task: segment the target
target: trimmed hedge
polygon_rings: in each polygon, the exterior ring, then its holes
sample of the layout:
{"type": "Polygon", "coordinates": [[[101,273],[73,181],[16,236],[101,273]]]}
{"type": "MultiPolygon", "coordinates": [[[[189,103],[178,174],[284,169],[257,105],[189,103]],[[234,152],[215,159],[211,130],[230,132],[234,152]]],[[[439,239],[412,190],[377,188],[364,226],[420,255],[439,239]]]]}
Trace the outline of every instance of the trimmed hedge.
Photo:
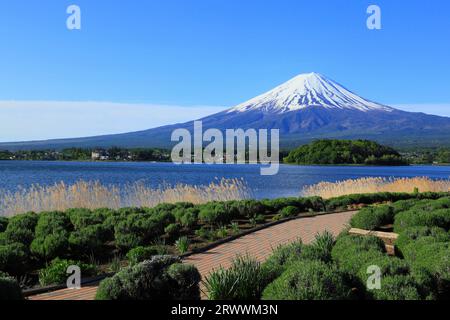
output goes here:
{"type": "Polygon", "coordinates": [[[101,282],[96,295],[96,300],[178,300],[183,299],[196,300],[200,299],[200,295],[199,282],[201,278],[197,270],[194,266],[180,266],[181,260],[178,258],[170,256],[155,256],[149,260],[122,270],[114,276],[106,279],[101,282]]]}
{"type": "Polygon", "coordinates": [[[344,274],[335,266],[326,264],[320,261],[314,260],[303,260],[294,263],[278,278],[264,289],[262,296],[262,300],[338,300],[349,299],[353,296],[351,288],[347,283],[344,274]]]}

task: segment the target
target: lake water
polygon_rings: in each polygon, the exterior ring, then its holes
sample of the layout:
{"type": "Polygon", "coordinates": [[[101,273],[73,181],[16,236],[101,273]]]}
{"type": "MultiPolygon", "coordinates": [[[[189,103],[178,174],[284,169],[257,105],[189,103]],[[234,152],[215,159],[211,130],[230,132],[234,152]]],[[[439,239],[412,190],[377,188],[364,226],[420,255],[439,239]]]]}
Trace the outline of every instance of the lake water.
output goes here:
{"type": "Polygon", "coordinates": [[[18,161],[0,161],[0,189],[15,190],[20,186],[27,187],[33,184],[50,185],[63,181],[68,184],[81,180],[92,181],[99,181],[104,184],[123,185],[137,181],[141,181],[150,186],[155,187],[165,184],[174,185],[179,183],[193,185],[205,185],[222,178],[243,178],[252,191],[255,198],[272,198],[288,196],[298,196],[302,187],[324,181],[333,182],[352,178],[369,177],[405,177],[426,176],[434,179],[450,177],[450,167],[440,166],[379,167],[327,166],[301,166],[281,165],[278,175],[272,176],[261,176],[259,165],[175,165],[171,163],[129,163],[107,162],[50,162],[38,161],[34,162],[18,161]]]}

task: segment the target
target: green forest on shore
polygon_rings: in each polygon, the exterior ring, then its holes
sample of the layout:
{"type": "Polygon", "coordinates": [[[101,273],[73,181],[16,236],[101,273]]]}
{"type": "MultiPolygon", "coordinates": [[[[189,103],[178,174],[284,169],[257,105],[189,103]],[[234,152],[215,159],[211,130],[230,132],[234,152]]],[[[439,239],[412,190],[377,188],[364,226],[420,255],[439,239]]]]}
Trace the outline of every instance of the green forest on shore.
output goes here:
{"type": "MultiPolygon", "coordinates": [[[[367,140],[331,140],[326,139],[314,141],[308,144],[302,145],[295,149],[280,150],[280,159],[289,164],[308,165],[383,165],[432,164],[450,164],[450,148],[426,148],[422,147],[403,149],[395,149],[391,147],[382,145],[376,142],[367,140]]],[[[146,161],[167,162],[171,161],[171,151],[167,149],[153,148],[135,148],[131,149],[116,147],[109,148],[71,148],[60,150],[24,150],[16,151],[0,150],[0,160],[64,161],[146,161]]]]}

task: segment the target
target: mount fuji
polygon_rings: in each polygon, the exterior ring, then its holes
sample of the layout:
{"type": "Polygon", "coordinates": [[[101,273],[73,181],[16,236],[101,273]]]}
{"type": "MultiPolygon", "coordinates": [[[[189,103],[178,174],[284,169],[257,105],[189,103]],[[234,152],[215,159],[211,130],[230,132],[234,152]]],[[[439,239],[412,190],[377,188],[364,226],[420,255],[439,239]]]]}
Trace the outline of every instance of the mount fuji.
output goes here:
{"type": "MultiPolygon", "coordinates": [[[[225,111],[201,119],[205,130],[209,128],[216,128],[221,130],[242,128],[243,129],[280,129],[281,147],[294,147],[312,140],[325,138],[342,139],[368,139],[396,146],[417,146],[450,145],[450,118],[418,113],[406,112],[362,98],[339,84],[317,73],[310,73],[300,75],[263,94],[225,111]]],[[[188,123],[172,125],[137,132],[82,138],[10,143],[0,143],[0,149],[16,150],[21,149],[59,149],[71,147],[106,147],[115,146],[132,148],[137,147],[169,147],[174,144],[170,139],[173,130],[179,128],[193,129],[193,121],[188,123]]]]}

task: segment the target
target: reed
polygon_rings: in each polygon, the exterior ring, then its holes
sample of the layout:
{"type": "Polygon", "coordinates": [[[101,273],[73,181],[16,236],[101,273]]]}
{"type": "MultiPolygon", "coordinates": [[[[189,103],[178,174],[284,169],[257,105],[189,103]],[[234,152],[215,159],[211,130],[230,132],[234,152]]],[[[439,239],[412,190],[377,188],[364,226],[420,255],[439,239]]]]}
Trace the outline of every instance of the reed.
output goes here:
{"type": "Polygon", "coordinates": [[[161,203],[189,202],[199,204],[214,201],[223,201],[245,199],[250,198],[250,190],[242,179],[223,179],[214,181],[208,185],[196,186],[181,184],[174,186],[164,185],[157,188],[148,187],[142,182],[136,182],[121,187],[113,185],[104,185],[97,181],[79,181],[71,185],[61,182],[50,186],[34,185],[28,188],[21,188],[14,192],[0,190],[0,216],[11,216],[31,211],[37,212],[50,211],[62,211],[72,208],[86,208],[90,209],[103,208],[117,209],[124,207],[153,207],[161,203]]]}
{"type": "Polygon", "coordinates": [[[399,178],[365,177],[367,178],[352,179],[335,182],[323,182],[305,187],[301,192],[301,196],[319,196],[325,199],[346,195],[353,194],[388,192],[403,192],[410,193],[418,191],[423,192],[446,192],[450,191],[450,180],[446,179],[434,180],[427,177],[399,178]]]}

